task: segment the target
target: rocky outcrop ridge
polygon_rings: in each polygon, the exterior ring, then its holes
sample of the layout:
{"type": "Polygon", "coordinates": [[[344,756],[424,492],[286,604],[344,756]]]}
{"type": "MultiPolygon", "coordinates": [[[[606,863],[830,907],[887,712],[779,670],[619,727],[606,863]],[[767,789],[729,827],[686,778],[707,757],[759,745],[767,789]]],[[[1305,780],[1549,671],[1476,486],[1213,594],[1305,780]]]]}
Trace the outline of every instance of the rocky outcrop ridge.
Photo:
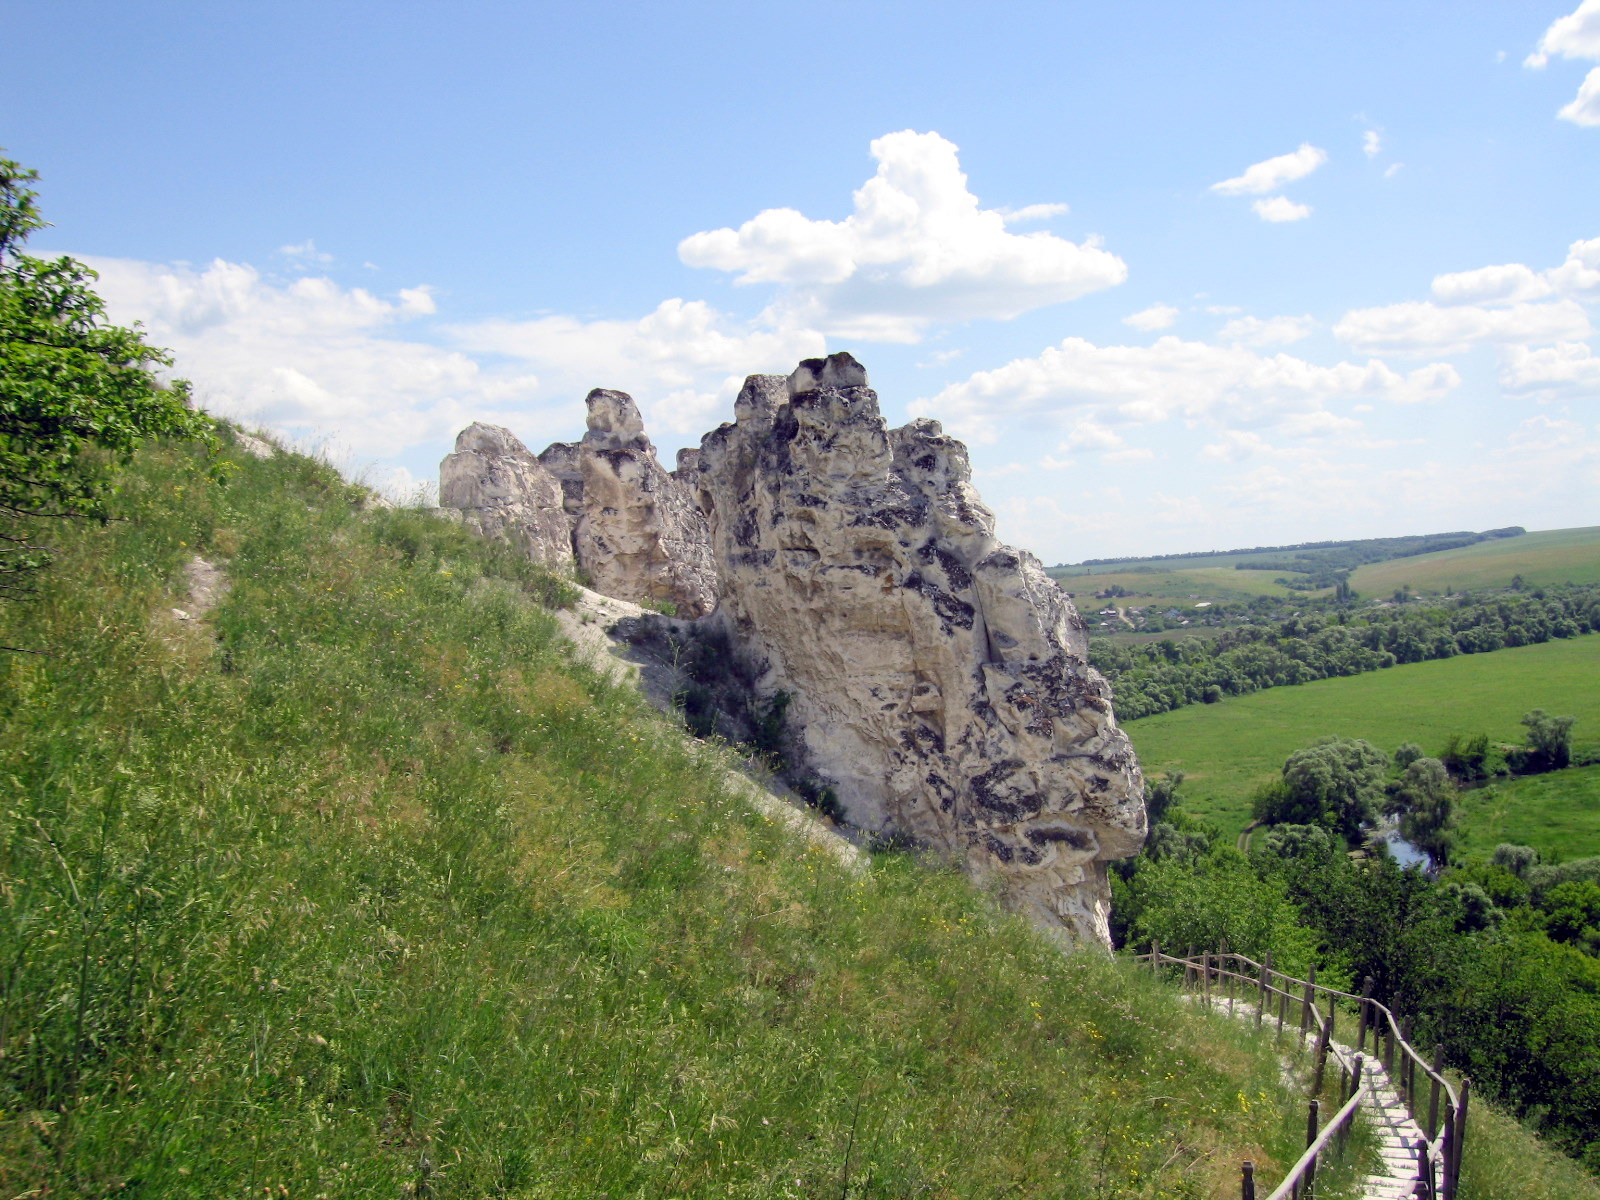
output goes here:
{"type": "Polygon", "coordinates": [[[699,617],[709,614],[717,604],[716,574],[710,556],[706,520],[683,485],[660,465],[633,399],[621,392],[596,389],[588,395],[588,431],[577,449],[582,481],[581,511],[573,534],[578,563],[598,592],[645,605],[671,605],[678,616],[699,617]]]}
{"type": "MultiPolygon", "coordinates": [[[[805,362],[790,376],[750,376],[735,403],[735,418],[680,455],[674,472],[661,468],[633,401],[621,392],[590,392],[588,430],[581,443],[556,443],[537,459],[503,450],[539,497],[523,499],[568,529],[578,564],[600,593],[646,605],[672,604],[681,618],[663,637],[679,649],[694,633],[731,651],[734,668],[720,674],[750,699],[743,712],[782,713],[792,764],[838,802],[850,824],[948,854],[975,876],[998,881],[1007,900],[1042,926],[1087,942],[1109,943],[1106,861],[1136,853],[1146,833],[1142,781],[1131,746],[1112,716],[1109,686],[1087,665],[1085,623],[1032,556],[997,541],[992,516],[972,488],[966,449],[931,420],[888,429],[860,363],[843,354],[805,362]]],[[[506,501],[516,520],[468,516],[487,532],[528,527],[524,508],[506,501]]],[[[440,496],[479,498],[490,484],[444,488],[440,496]]],[[[647,617],[624,622],[641,644],[653,637],[647,617]]]]}
{"type": "Polygon", "coordinates": [[[562,486],[508,429],[475,421],[457,436],[454,452],[443,460],[440,469],[440,506],[460,511],[465,524],[487,537],[503,537],[524,550],[529,558],[561,573],[570,573],[574,565],[570,520],[564,512],[562,486]]]}
{"type": "Polygon", "coordinates": [[[588,430],[581,442],[555,442],[535,457],[508,429],[476,422],[458,434],[455,450],[440,467],[440,506],[461,512],[465,522],[485,536],[506,538],[523,549],[531,559],[564,574],[576,567],[605,595],[650,607],[669,607],[683,617],[703,617],[716,607],[717,591],[705,519],[677,474],[660,466],[635,403],[625,393],[596,389],[588,397],[588,430]]]}
{"type": "Polygon", "coordinates": [[[943,849],[980,877],[998,877],[1010,901],[1043,925],[1105,944],[1109,901],[1105,862],[1137,852],[1145,833],[1142,781],[1130,744],[1112,718],[1109,686],[1087,664],[1084,622],[1032,556],[997,542],[992,517],[973,490],[965,447],[928,420],[888,430],[861,366],[846,354],[804,363],[791,377],[751,376],[737,400],[736,420],[703,438],[695,477],[717,564],[721,620],[767,696],[785,692],[796,751],[835,788],[850,823],[943,849]]]}

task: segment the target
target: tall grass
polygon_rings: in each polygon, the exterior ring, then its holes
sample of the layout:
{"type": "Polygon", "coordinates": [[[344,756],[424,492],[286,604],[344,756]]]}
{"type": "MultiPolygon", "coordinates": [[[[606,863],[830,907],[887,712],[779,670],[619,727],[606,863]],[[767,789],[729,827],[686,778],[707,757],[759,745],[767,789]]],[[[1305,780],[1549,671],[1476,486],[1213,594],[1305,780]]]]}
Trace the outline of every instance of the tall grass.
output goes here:
{"type": "Polygon", "coordinates": [[[691,742],[629,694],[570,662],[542,604],[562,602],[562,585],[428,512],[366,511],[332,471],[304,457],[248,458],[220,485],[185,451],[146,452],[122,480],[121,521],[63,529],[38,602],[0,608],[0,641],[44,654],[0,653],[0,1195],[17,1196],[901,1197],[1201,1197],[1229,1193],[1241,1158],[1279,1167],[1295,1158],[1303,1111],[1250,1033],[1186,1013],[1159,983],[1095,953],[1064,957],[945,868],[889,853],[857,876],[737,803],[720,784],[718,750],[691,742]],[[183,564],[197,553],[225,566],[232,592],[205,620],[181,621],[183,564]]]}

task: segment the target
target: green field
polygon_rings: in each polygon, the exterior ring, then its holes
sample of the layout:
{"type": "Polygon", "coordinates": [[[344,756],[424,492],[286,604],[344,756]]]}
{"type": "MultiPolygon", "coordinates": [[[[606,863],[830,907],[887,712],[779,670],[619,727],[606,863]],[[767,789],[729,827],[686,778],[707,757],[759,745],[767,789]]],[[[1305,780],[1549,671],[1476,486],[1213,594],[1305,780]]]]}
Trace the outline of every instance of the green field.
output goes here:
{"type": "Polygon", "coordinates": [[[1463,794],[1459,808],[1463,851],[1487,857],[1498,843],[1510,842],[1537,847],[1548,861],[1600,855],[1600,766],[1589,766],[1522,778],[1463,794]]]}
{"type": "Polygon", "coordinates": [[[1188,808],[1234,832],[1249,822],[1249,796],[1256,786],[1276,774],[1289,753],[1327,734],[1365,738],[1388,752],[1410,740],[1434,754],[1451,733],[1488,733],[1492,739],[1521,742],[1520,716],[1534,707],[1576,716],[1575,745],[1600,745],[1600,634],[1580,638],[1395,667],[1385,671],[1269,690],[1208,705],[1194,705],[1126,724],[1148,777],[1179,768],[1189,775],[1185,790],[1188,808]]]}
{"type": "Polygon", "coordinates": [[[1457,549],[1361,566],[1351,577],[1351,587],[1364,597],[1382,597],[1406,585],[1422,593],[1509,586],[1514,576],[1521,575],[1530,586],[1600,582],[1600,526],[1528,533],[1514,538],[1496,539],[1457,549]]]}
{"type": "Polygon", "coordinates": [[[1058,571],[1052,572],[1086,615],[1104,607],[1154,606],[1192,609],[1197,602],[1226,603],[1247,602],[1261,594],[1283,598],[1326,594],[1326,590],[1311,593],[1297,592],[1275,581],[1284,576],[1282,571],[1239,570],[1226,567],[1204,567],[1179,570],[1143,570],[1065,575],[1058,571]],[[1093,593],[1117,586],[1135,594],[1097,602],[1093,593]]]}

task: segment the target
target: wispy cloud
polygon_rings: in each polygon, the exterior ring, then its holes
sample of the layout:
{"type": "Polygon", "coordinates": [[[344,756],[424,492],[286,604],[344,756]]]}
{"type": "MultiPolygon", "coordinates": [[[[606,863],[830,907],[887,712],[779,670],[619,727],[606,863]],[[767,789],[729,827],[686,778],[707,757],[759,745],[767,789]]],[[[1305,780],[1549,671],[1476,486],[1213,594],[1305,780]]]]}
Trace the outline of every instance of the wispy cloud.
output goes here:
{"type": "Polygon", "coordinates": [[[1210,190],[1225,195],[1253,195],[1273,191],[1310,174],[1327,161],[1327,152],[1308,143],[1303,143],[1296,151],[1259,162],[1250,166],[1240,175],[1212,185],[1210,190]]]}

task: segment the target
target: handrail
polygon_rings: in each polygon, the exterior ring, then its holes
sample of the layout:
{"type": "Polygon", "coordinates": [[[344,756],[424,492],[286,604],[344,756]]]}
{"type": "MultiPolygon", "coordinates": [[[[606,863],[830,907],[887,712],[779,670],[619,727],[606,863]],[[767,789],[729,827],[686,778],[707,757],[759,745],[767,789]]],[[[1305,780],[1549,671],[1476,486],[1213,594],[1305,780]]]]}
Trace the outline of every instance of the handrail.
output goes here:
{"type": "Polygon", "coordinates": [[[1318,1156],[1332,1139],[1350,1122],[1360,1105],[1363,1080],[1358,1078],[1349,1098],[1302,1154],[1276,1189],[1267,1195],[1266,1200],[1286,1200],[1302,1179],[1313,1176],[1318,1156]]]}
{"type": "MultiPolygon", "coordinates": [[[[1409,1022],[1399,1022],[1390,1008],[1370,996],[1371,978],[1361,996],[1317,983],[1313,966],[1310,979],[1302,980],[1272,968],[1270,954],[1264,964],[1229,950],[1179,958],[1162,952],[1154,943],[1149,953],[1134,956],[1134,961],[1149,962],[1153,972],[1164,964],[1184,967],[1186,987],[1193,973],[1201,974],[1201,987],[1209,1003],[1212,979],[1240,981],[1259,993],[1257,1025],[1267,1016],[1269,996],[1277,998],[1278,1022],[1281,1031],[1290,1005],[1301,1005],[1301,1038],[1316,1032],[1318,1059],[1315,1091],[1320,1089],[1324,1060],[1332,1037],[1339,998],[1356,1002],[1359,1028],[1355,1069],[1360,1072],[1367,1031],[1373,1030],[1373,1058],[1384,1065],[1398,1096],[1425,1136],[1418,1143],[1418,1179],[1430,1200],[1454,1200],[1457,1190],[1470,1089],[1465,1079],[1459,1092],[1441,1072],[1442,1047],[1438,1048],[1431,1066],[1408,1041],[1409,1022]],[[1417,1067],[1429,1084],[1426,1122],[1422,1120],[1417,1067]],[[1253,969],[1254,976],[1224,967],[1224,962],[1253,969]],[[1321,996],[1329,998],[1326,1018],[1318,1006],[1321,996]]],[[[1299,1195],[1301,1181],[1309,1188],[1318,1152],[1335,1130],[1344,1126],[1358,1105],[1362,1080],[1357,1078],[1354,1092],[1320,1137],[1313,1137],[1301,1159],[1267,1200],[1299,1195]]],[[[1253,1169],[1248,1162],[1244,1165],[1243,1190],[1244,1200],[1255,1200],[1253,1169]]],[[[1236,999],[1229,986],[1229,1012],[1236,999]]]]}

